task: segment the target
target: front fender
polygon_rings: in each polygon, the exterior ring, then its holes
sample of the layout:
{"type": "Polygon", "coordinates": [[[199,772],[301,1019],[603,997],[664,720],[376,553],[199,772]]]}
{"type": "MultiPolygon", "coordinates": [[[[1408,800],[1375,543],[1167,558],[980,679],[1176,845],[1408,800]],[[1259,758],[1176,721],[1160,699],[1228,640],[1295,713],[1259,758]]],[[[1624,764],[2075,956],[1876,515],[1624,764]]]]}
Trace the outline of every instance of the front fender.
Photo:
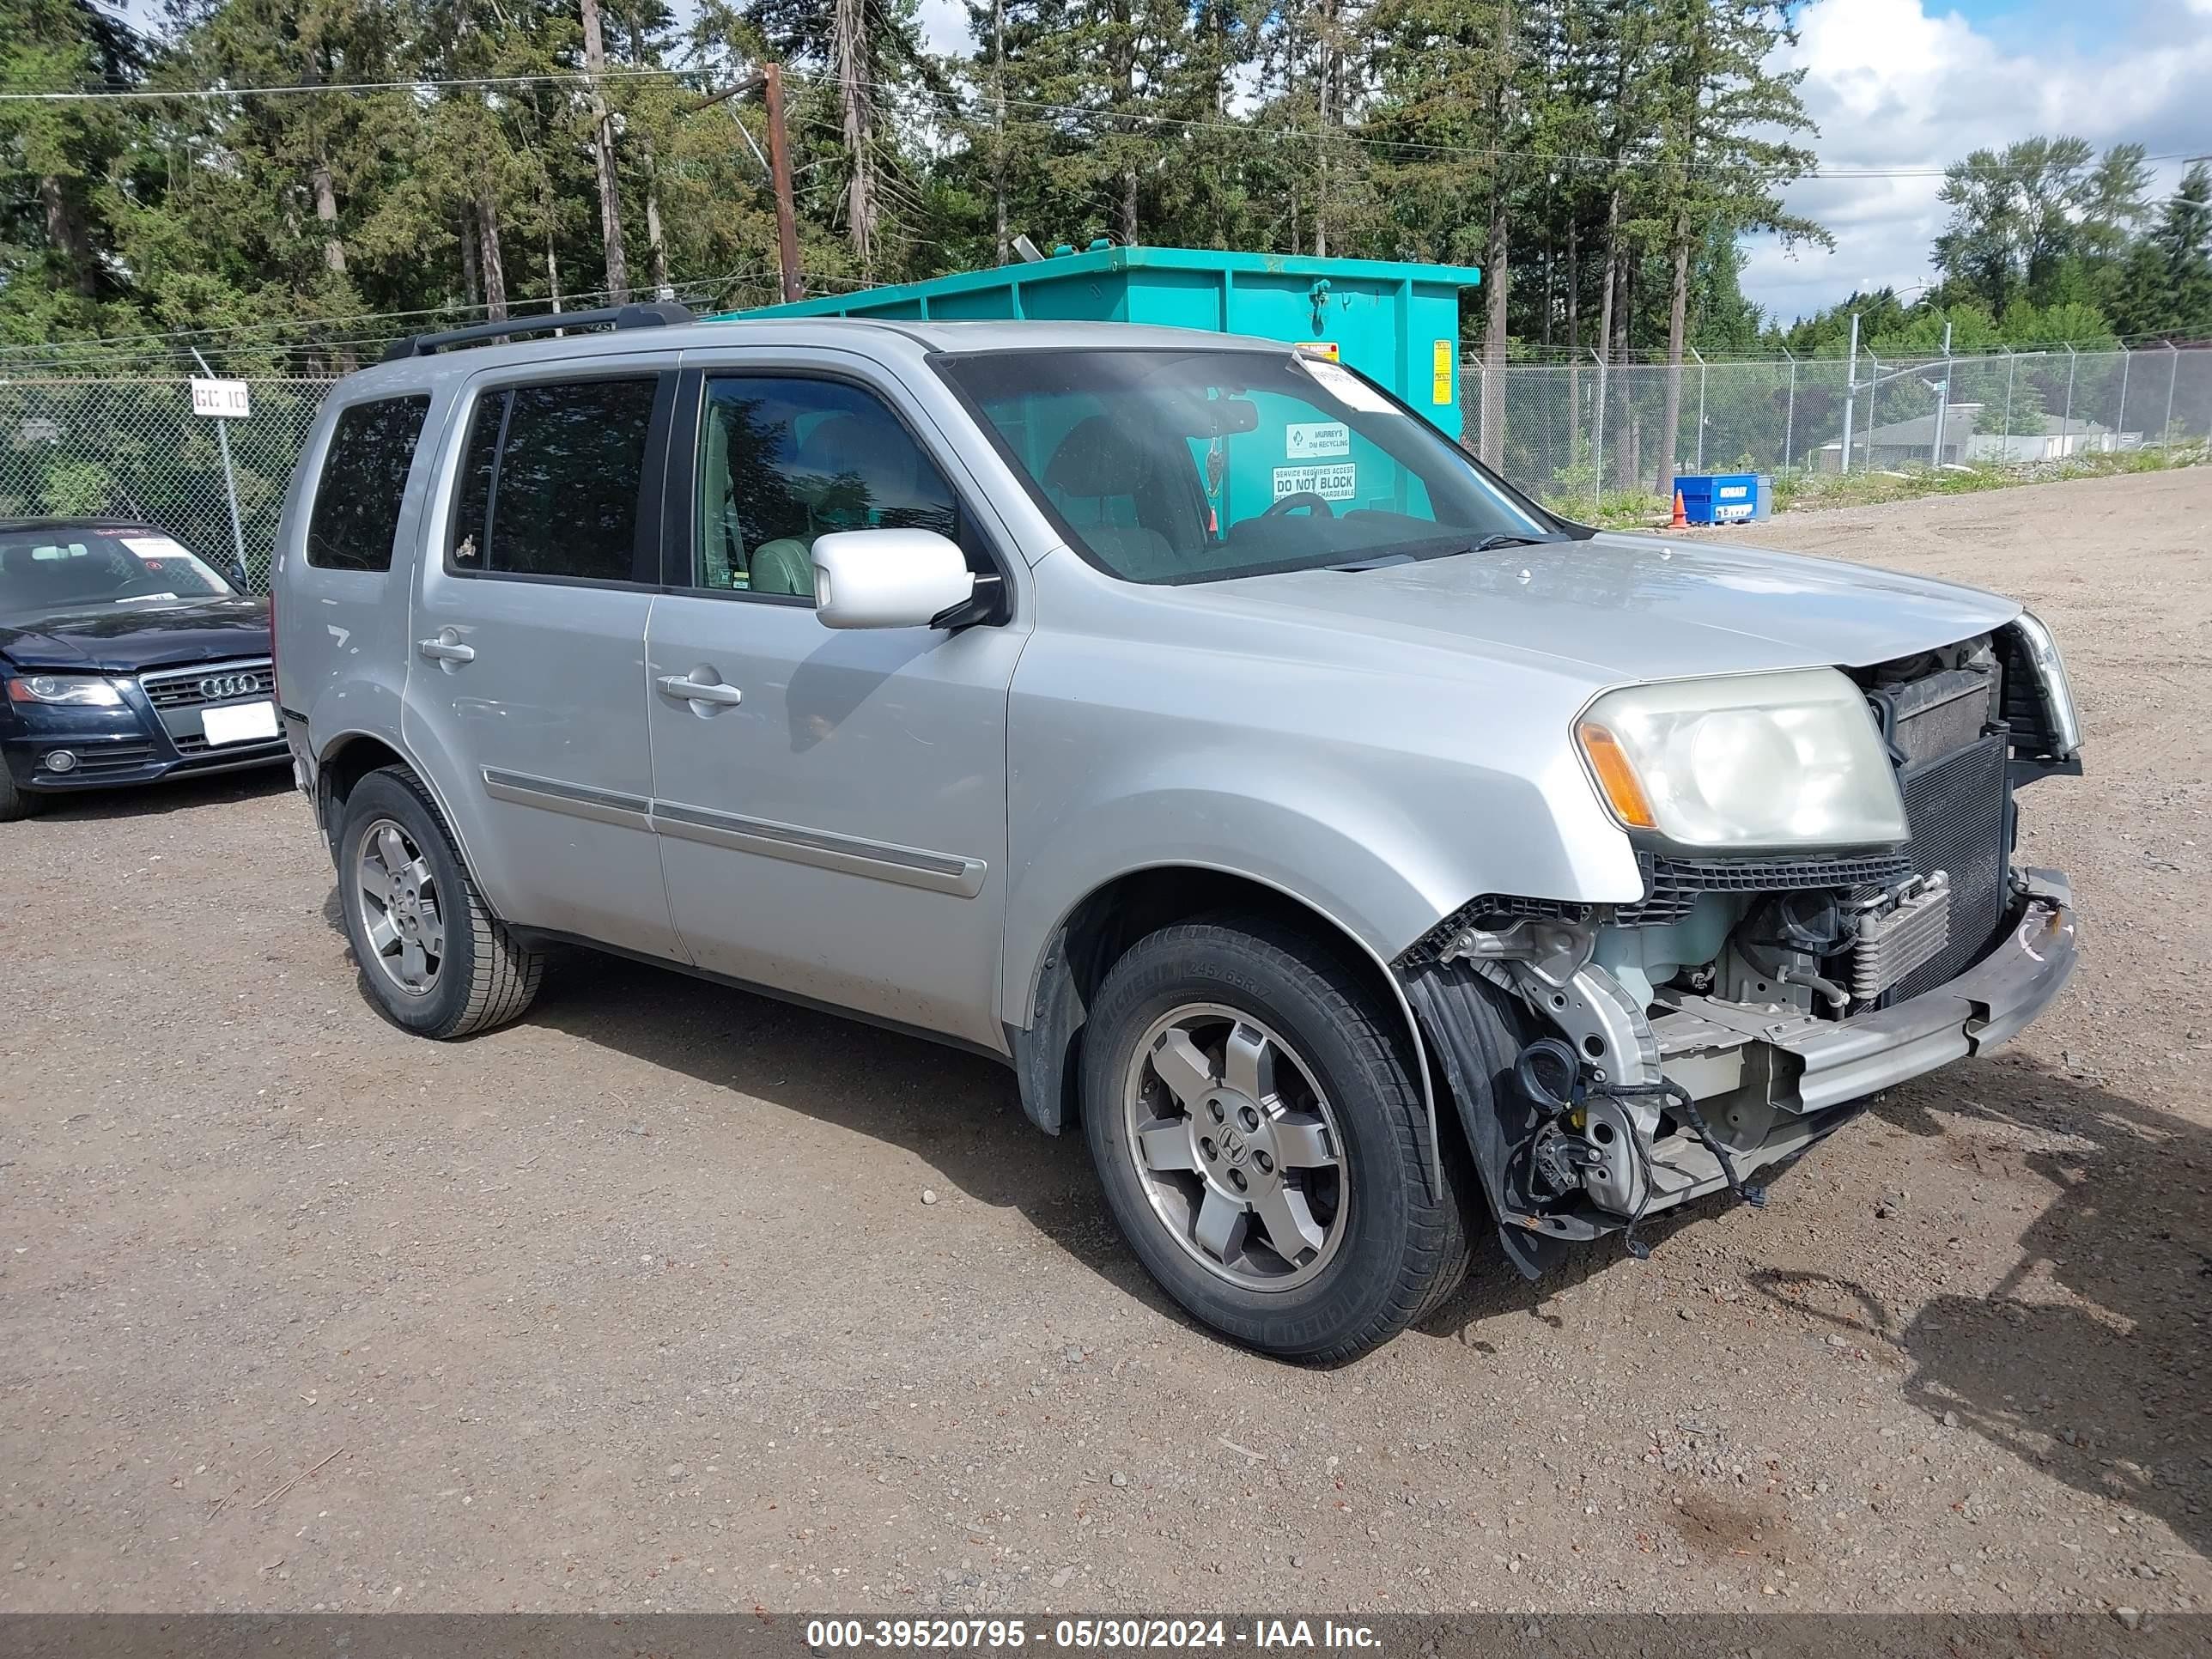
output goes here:
{"type": "Polygon", "coordinates": [[[1383,963],[1471,895],[1455,891],[1452,863],[1376,798],[1360,796],[1346,779],[1331,793],[1340,805],[1334,817],[1199,782],[1207,773],[1220,776],[1230,763],[1224,756],[1193,755],[1187,759],[1194,777],[1122,794],[1103,788],[1015,849],[1006,921],[1006,971],[1002,986],[1002,1019],[1019,1028],[1030,1024],[1042,961],[1066,921],[1085,898],[1120,877],[1160,867],[1198,868],[1240,878],[1279,890],[1328,919],[1383,963]]]}

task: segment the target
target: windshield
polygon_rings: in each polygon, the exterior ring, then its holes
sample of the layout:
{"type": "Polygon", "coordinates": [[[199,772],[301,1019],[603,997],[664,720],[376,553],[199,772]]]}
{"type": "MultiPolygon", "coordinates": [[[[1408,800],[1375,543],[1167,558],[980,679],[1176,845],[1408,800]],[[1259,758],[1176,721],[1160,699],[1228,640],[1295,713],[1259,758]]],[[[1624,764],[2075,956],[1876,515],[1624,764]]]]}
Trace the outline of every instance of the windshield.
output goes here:
{"type": "Polygon", "coordinates": [[[155,531],[49,529],[0,532],[0,616],[17,619],[118,605],[149,605],[225,596],[236,591],[216,571],[174,540],[155,531]]]}
{"type": "Polygon", "coordinates": [[[1231,349],[1003,351],[940,360],[942,370],[974,404],[1028,486],[1091,562],[1132,582],[1173,584],[1316,567],[1364,566],[1447,555],[1509,541],[1560,539],[1554,527],[1422,418],[1339,364],[1316,356],[1231,349]]]}

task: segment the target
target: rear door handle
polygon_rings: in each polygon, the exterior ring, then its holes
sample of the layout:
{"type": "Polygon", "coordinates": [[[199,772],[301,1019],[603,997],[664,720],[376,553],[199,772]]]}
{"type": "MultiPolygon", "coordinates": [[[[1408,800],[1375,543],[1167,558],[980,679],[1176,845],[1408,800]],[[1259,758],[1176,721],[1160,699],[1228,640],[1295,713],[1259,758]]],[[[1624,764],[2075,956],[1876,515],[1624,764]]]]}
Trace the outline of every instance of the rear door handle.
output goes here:
{"type": "Polygon", "coordinates": [[[720,683],[702,683],[686,676],[671,675],[659,678],[658,684],[663,694],[675,700],[735,707],[742,702],[742,692],[738,687],[720,683]]]}
{"type": "Polygon", "coordinates": [[[472,647],[442,635],[418,641],[418,650],[424,658],[441,662],[465,663],[472,661],[476,654],[472,647]]]}

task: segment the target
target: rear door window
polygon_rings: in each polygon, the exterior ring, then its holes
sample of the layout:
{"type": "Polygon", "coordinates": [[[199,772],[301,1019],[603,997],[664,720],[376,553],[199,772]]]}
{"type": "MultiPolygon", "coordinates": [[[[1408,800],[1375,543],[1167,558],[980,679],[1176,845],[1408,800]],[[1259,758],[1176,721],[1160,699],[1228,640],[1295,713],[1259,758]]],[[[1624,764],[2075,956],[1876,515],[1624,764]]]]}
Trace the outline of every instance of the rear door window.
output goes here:
{"type": "Polygon", "coordinates": [[[642,511],[660,382],[657,376],[535,385],[489,392],[477,402],[465,457],[448,567],[456,571],[585,581],[633,581],[658,560],[653,515],[642,511]]]}
{"type": "Polygon", "coordinates": [[[359,403],[342,411],[333,428],[307,530],[307,563],[322,568],[381,572],[390,568],[407,481],[430,400],[425,394],[359,403]]]}

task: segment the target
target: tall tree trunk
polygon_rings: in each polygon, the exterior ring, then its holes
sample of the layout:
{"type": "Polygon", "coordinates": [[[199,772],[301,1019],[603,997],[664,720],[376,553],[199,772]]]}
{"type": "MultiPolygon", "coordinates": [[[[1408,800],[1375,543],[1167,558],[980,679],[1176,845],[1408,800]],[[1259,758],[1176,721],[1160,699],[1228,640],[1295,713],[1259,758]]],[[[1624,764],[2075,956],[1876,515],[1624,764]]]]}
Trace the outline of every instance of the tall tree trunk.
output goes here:
{"type": "Polygon", "coordinates": [[[555,239],[555,216],[550,187],[544,199],[544,258],[551,312],[557,314],[564,309],[555,239]]]}
{"type": "Polygon", "coordinates": [[[1578,303],[1580,280],[1579,250],[1579,210],[1571,210],[1566,222],[1567,241],[1565,258],[1565,319],[1569,351],[1578,357],[1580,350],[1578,303]]]}
{"type": "Polygon", "coordinates": [[[649,145],[646,149],[647,188],[646,211],[649,278],[656,300],[670,297],[665,240],[658,198],[657,173],[649,145]]]}
{"type": "Polygon", "coordinates": [[[470,310],[473,311],[481,304],[483,290],[480,276],[483,240],[477,222],[476,203],[464,202],[461,209],[459,231],[457,240],[459,246],[465,301],[470,310]]]}
{"type": "Polygon", "coordinates": [[[1332,53],[1334,48],[1337,11],[1337,0],[1322,0],[1316,32],[1316,77],[1317,108],[1316,168],[1316,182],[1313,244],[1315,257],[1326,257],[1328,252],[1327,216],[1328,197],[1328,138],[1332,102],[1332,53]]]}
{"type": "Polygon", "coordinates": [[[878,209],[874,187],[874,91],[868,71],[867,13],[865,0],[834,0],[832,67],[840,84],[843,135],[850,161],[848,223],[851,242],[865,277],[872,277],[878,237],[878,209]]]}
{"type": "Polygon", "coordinates": [[[589,105],[593,124],[593,150],[599,191],[608,302],[617,306],[629,300],[629,286],[621,218],[612,118],[602,93],[600,78],[605,68],[605,52],[599,0],[580,0],[586,69],[589,78],[589,105]]]}
{"type": "Polygon", "coordinates": [[[508,303],[495,197],[489,191],[478,193],[476,203],[476,218],[481,240],[481,267],[488,317],[494,320],[505,319],[508,313],[508,303]]]}
{"type": "Polygon", "coordinates": [[[72,290],[89,299],[97,295],[97,268],[92,251],[90,236],[82,213],[60,177],[49,174],[40,178],[40,190],[49,245],[62,257],[72,290]]]}
{"type": "Polygon", "coordinates": [[[993,0],[992,24],[994,75],[995,132],[993,150],[993,169],[997,260],[1002,266],[1010,261],[1012,252],[1010,230],[1006,173],[1006,104],[1005,83],[1004,0],[993,0]]]}
{"type": "MultiPolygon", "coordinates": [[[[1112,58],[1116,107],[1125,112],[1132,110],[1136,101],[1137,31],[1129,0],[1116,0],[1110,15],[1115,26],[1112,58]]],[[[1134,246],[1139,238],[1139,179],[1134,159],[1126,160],[1120,172],[1120,189],[1117,212],[1119,238],[1123,246],[1134,246]]],[[[1126,140],[1134,137],[1137,125],[1125,115],[1114,125],[1126,140]]],[[[1124,143],[1124,155],[1133,155],[1132,148],[1124,143]]]]}
{"type": "Polygon", "coordinates": [[[1486,304],[1482,358],[1484,383],[1481,406],[1480,457],[1495,470],[1502,467],[1505,403],[1503,372],[1506,359],[1510,278],[1508,185],[1501,173],[1493,171],[1492,204],[1483,279],[1486,304]]]}
{"type": "Polygon", "coordinates": [[[1690,246],[1690,220],[1686,179],[1680,182],[1685,192],[1678,205],[1672,230],[1673,259],[1669,305],[1668,371],[1661,430],[1657,494],[1671,506],[1674,493],[1681,397],[1681,366],[1686,340],[1687,280],[1690,246]]]}
{"type": "Polygon", "coordinates": [[[317,217],[323,229],[325,264],[333,275],[346,275],[347,259],[338,229],[338,210],[332,173],[325,149],[319,140],[311,179],[317,217]]]}

